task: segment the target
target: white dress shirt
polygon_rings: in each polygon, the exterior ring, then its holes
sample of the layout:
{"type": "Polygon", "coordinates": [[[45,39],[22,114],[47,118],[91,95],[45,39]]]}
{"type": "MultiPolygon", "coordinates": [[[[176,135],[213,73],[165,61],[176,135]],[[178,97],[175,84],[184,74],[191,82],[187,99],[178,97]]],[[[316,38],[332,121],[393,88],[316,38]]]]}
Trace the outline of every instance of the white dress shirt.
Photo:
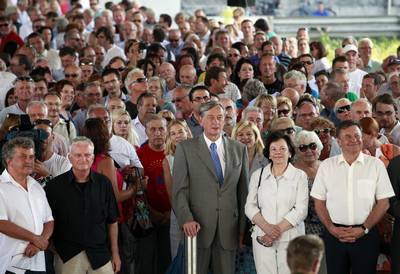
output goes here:
{"type": "Polygon", "coordinates": [[[226,168],[225,153],[224,146],[222,136],[221,136],[214,142],[207,138],[205,134],[203,133],[204,138],[208,148],[211,154],[211,150],[210,145],[213,143],[215,143],[217,147],[217,153],[220,161],[223,174],[224,178],[225,176],[225,166],[226,168]]]}
{"type": "Polygon", "coordinates": [[[70,170],[72,166],[68,158],[54,153],[53,154],[47,161],[43,161],[44,165],[52,176],[53,177],[55,177],[64,173],[70,170]]]}
{"type": "Polygon", "coordinates": [[[360,153],[357,159],[353,162],[351,166],[347,163],[342,154],[325,160],[321,164],[316,175],[311,192],[311,196],[319,200],[326,201],[326,206],[331,219],[333,223],[344,225],[360,225],[365,222],[377,200],[389,198],[395,195],[383,162],[377,158],[360,153]]]}
{"type": "Polygon", "coordinates": [[[3,109],[0,113],[0,124],[2,124],[5,120],[6,119],[8,114],[19,114],[17,115],[27,114],[19,107],[18,103],[15,104],[10,106],[3,109]]]}
{"type": "Polygon", "coordinates": [[[400,122],[398,121],[397,120],[396,124],[391,131],[386,133],[385,131],[386,130],[382,128],[380,131],[380,134],[385,135],[389,135],[391,137],[392,141],[392,143],[399,146],[400,144],[400,122]]]}
{"type": "MultiPolygon", "coordinates": [[[[52,213],[50,208],[44,191],[40,184],[35,181],[32,177],[27,177],[27,191],[9,175],[6,169],[0,176],[0,220],[7,220],[37,235],[41,235],[45,223],[53,221],[52,213]]],[[[31,258],[22,255],[29,243],[23,240],[10,237],[4,234],[0,233],[0,273],[5,273],[6,270],[16,273],[20,273],[22,271],[16,267],[33,271],[45,271],[45,259],[44,252],[41,251],[31,258]]]]}
{"type": "Polygon", "coordinates": [[[117,162],[120,167],[122,168],[130,164],[140,168],[144,168],[143,167],[135,150],[132,144],[131,145],[128,141],[121,137],[113,134],[110,140],[110,151],[109,153],[113,160],[117,162]]]}
{"type": "MultiPolygon", "coordinates": [[[[283,175],[276,178],[271,171],[271,164],[267,165],[264,169],[261,180],[260,187],[258,185],[261,169],[254,172],[250,180],[249,189],[245,209],[245,214],[251,221],[257,213],[260,213],[267,222],[275,225],[279,223],[284,219],[288,221],[293,227],[283,233],[281,237],[278,241],[289,241],[294,238],[305,233],[304,222],[303,222],[307,215],[309,194],[308,191],[308,183],[306,174],[302,170],[295,168],[290,162],[287,168],[283,175]]],[[[263,236],[265,233],[256,225],[252,237],[263,236]]]]}
{"type": "Polygon", "coordinates": [[[363,77],[368,73],[364,71],[359,69],[354,70],[356,71],[350,72],[348,73],[350,81],[354,86],[352,88],[354,89],[348,89],[352,92],[356,93],[359,98],[360,96],[360,89],[362,82],[363,77]]]}
{"type": "Polygon", "coordinates": [[[148,140],[148,137],[145,131],[146,129],[144,125],[143,125],[139,119],[139,116],[136,117],[136,118],[132,120],[132,123],[133,127],[139,138],[139,144],[140,146],[148,140]]]}

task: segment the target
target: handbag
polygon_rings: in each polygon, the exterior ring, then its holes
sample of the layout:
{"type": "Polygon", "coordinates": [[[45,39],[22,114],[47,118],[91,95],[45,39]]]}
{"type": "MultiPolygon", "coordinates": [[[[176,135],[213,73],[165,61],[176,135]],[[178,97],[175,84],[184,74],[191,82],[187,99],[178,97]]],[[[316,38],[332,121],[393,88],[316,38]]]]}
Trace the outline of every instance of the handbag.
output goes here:
{"type": "MultiPolygon", "coordinates": [[[[131,219],[127,221],[130,231],[134,237],[138,238],[142,238],[150,235],[154,228],[152,223],[150,219],[150,209],[145,192],[143,188],[141,183],[137,184],[137,189],[135,203],[135,212],[131,219]]],[[[136,174],[140,174],[139,169],[135,167],[136,171],[136,174]]],[[[141,175],[139,180],[143,179],[141,175]]]]}
{"type": "MultiPolygon", "coordinates": [[[[246,217],[245,227],[245,231],[242,243],[247,246],[251,247],[252,245],[252,239],[251,235],[253,231],[254,227],[253,222],[252,224],[251,220],[246,217]]],[[[257,192],[257,206],[258,204],[258,190],[260,186],[261,182],[262,175],[264,170],[264,166],[261,170],[258,183],[257,192]]]]}

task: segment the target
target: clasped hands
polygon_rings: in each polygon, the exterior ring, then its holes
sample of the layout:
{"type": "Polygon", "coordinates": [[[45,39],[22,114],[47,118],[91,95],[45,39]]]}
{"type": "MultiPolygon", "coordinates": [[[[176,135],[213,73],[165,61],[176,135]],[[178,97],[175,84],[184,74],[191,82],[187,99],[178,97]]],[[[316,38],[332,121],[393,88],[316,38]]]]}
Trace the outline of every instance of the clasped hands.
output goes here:
{"type": "Polygon", "coordinates": [[[31,240],[29,244],[27,246],[24,252],[24,256],[29,257],[29,258],[35,256],[39,251],[43,251],[46,250],[49,244],[49,241],[43,236],[38,235],[34,235],[31,240]]]}
{"type": "Polygon", "coordinates": [[[257,241],[261,244],[267,247],[268,247],[272,246],[274,242],[280,238],[282,234],[282,229],[278,226],[280,225],[267,224],[262,227],[261,228],[265,234],[263,236],[259,236],[257,237],[257,241]]]}
{"type": "Polygon", "coordinates": [[[352,243],[356,241],[360,237],[364,236],[364,232],[363,228],[359,227],[340,227],[333,225],[332,226],[328,228],[328,230],[334,237],[338,238],[341,242],[345,242],[352,243]]]}

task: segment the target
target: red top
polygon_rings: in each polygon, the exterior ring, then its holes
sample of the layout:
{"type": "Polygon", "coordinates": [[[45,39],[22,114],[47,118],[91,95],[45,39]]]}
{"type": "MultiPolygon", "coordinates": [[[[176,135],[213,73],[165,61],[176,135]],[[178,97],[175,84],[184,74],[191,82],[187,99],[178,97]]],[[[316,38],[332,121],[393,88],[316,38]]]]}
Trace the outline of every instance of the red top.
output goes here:
{"type": "Polygon", "coordinates": [[[0,48],[0,52],[3,52],[4,50],[5,45],[9,42],[12,41],[16,42],[16,43],[18,46],[18,48],[24,45],[24,43],[20,36],[16,33],[12,31],[10,33],[1,39],[0,48]]]}
{"type": "MultiPolygon", "coordinates": [[[[96,155],[93,163],[91,169],[92,171],[97,172],[98,166],[102,160],[106,157],[110,157],[103,154],[99,154],[97,155],[96,155]]],[[[116,169],[116,173],[118,190],[121,191],[123,187],[123,181],[124,179],[122,175],[118,169],[116,169]]],[[[125,216],[123,210],[122,203],[120,202],[117,203],[118,207],[119,216],[118,219],[118,223],[121,223],[125,221],[125,216]]]]}
{"type": "Polygon", "coordinates": [[[146,192],[149,205],[156,210],[162,213],[166,212],[171,210],[171,206],[169,198],[164,180],[162,163],[165,157],[164,151],[155,151],[150,148],[148,144],[143,144],[137,151],[138,156],[144,168],[144,174],[149,177],[149,179],[146,192]]]}

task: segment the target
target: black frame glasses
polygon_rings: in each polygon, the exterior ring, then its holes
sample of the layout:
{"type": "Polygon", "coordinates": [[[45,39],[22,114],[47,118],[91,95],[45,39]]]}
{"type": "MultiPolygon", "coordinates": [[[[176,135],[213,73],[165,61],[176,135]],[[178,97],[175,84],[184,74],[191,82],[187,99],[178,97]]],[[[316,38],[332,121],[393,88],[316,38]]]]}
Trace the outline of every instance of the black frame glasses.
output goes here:
{"type": "Polygon", "coordinates": [[[346,112],[346,111],[350,111],[351,109],[351,105],[348,105],[344,106],[338,107],[336,111],[340,114],[346,112]]]}

